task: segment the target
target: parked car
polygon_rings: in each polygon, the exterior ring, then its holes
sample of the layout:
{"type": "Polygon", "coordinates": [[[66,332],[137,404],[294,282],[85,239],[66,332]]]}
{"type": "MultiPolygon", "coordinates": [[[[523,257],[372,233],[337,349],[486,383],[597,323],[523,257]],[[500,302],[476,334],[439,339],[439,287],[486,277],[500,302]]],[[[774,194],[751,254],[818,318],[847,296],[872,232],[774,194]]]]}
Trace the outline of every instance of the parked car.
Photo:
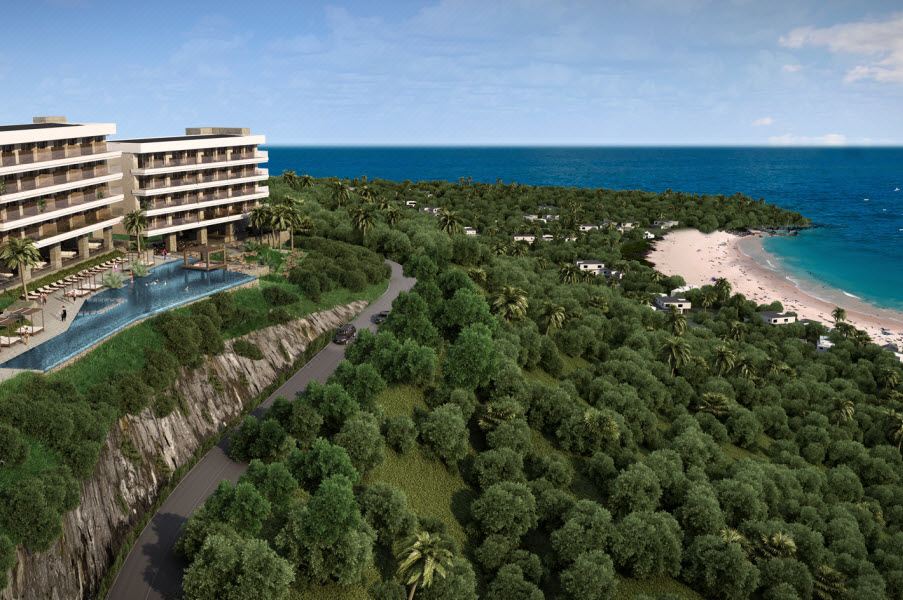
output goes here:
{"type": "Polygon", "coordinates": [[[334,343],[341,344],[345,344],[354,339],[356,333],[356,329],[352,324],[347,324],[340,327],[336,332],[333,339],[334,343]]]}
{"type": "Polygon", "coordinates": [[[381,324],[387,320],[390,311],[380,311],[372,316],[371,321],[375,324],[381,324]]]}

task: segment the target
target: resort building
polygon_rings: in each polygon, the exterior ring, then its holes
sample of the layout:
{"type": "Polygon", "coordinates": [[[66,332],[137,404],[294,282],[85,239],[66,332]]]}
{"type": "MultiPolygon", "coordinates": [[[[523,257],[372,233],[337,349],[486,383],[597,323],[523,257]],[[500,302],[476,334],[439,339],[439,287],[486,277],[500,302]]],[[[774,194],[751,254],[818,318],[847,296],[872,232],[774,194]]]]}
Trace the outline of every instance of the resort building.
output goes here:
{"type": "Polygon", "coordinates": [[[586,271],[597,272],[602,270],[605,266],[603,262],[590,260],[579,260],[574,264],[582,271],[586,271]]]}
{"type": "Polygon", "coordinates": [[[682,314],[690,310],[692,306],[690,301],[683,297],[663,295],[655,298],[655,305],[661,310],[665,311],[676,310],[677,312],[682,314]]]}
{"type": "MultiPolygon", "coordinates": [[[[120,153],[108,146],[106,137],[116,132],[115,123],[68,123],[64,117],[35,117],[32,124],[0,126],[0,244],[11,237],[32,239],[44,258],[36,268],[60,269],[64,262],[86,259],[92,254],[112,250],[112,229],[122,218],[113,214],[112,206],[122,200],[121,181],[123,176],[118,165],[120,153]]],[[[29,268],[25,278],[32,276],[29,268]]]]}
{"type": "Polygon", "coordinates": [[[535,214],[526,214],[528,215],[524,215],[524,219],[527,221],[531,222],[538,221],[545,221],[539,215],[535,214]]]}
{"type": "Polygon", "coordinates": [[[796,314],[790,313],[783,313],[767,311],[758,313],[764,322],[771,325],[781,325],[795,323],[797,322],[797,318],[796,314]]]}
{"type": "Polygon", "coordinates": [[[625,222],[621,223],[617,226],[617,230],[622,233],[629,231],[635,228],[636,224],[632,222],[625,222]]]}
{"type": "Polygon", "coordinates": [[[536,236],[531,234],[520,234],[512,236],[515,242],[526,242],[531,244],[535,242],[536,236]]]}
{"type": "Polygon", "coordinates": [[[465,227],[464,226],[463,231],[466,236],[476,236],[478,233],[475,227],[465,227]]]}
{"type": "Polygon", "coordinates": [[[554,240],[554,236],[550,234],[544,234],[541,236],[541,240],[545,242],[550,242],[554,240]]]}
{"type": "Polygon", "coordinates": [[[670,229],[678,226],[680,222],[672,220],[657,220],[653,222],[654,226],[664,230],[670,229]]]}
{"type": "Polygon", "coordinates": [[[589,224],[583,224],[579,225],[579,231],[582,232],[588,232],[593,230],[597,230],[599,229],[599,225],[589,224]]]}
{"type": "Polygon", "coordinates": [[[543,221],[547,222],[551,222],[558,221],[560,217],[559,216],[558,214],[553,214],[549,213],[551,214],[545,214],[542,219],[543,221]]]}
{"type": "Polygon", "coordinates": [[[817,351],[821,352],[825,352],[834,347],[834,343],[826,336],[822,335],[821,337],[820,335],[816,347],[817,351]]]}
{"type": "Polygon", "coordinates": [[[166,248],[176,252],[180,240],[207,245],[209,234],[230,242],[244,228],[248,214],[269,193],[267,185],[268,171],[259,166],[268,160],[268,153],[258,149],[265,141],[264,135],[252,135],[247,128],[188,128],[183,136],[134,139],[111,141],[110,148],[122,152],[124,199],[121,210],[123,214],[141,208],[147,216],[147,237],[163,236],[166,248]]]}

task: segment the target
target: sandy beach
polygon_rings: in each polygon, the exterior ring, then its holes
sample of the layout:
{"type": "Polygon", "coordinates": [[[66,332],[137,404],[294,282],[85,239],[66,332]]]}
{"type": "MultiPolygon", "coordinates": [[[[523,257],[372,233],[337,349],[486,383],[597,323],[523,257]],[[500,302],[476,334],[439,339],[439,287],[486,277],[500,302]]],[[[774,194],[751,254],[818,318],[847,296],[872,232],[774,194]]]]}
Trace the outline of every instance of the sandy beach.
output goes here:
{"type": "Polygon", "coordinates": [[[786,311],[796,312],[799,318],[816,320],[829,325],[833,323],[831,312],[837,306],[844,308],[850,323],[866,331],[879,346],[892,342],[903,348],[903,313],[877,307],[833,289],[815,284],[798,284],[777,267],[777,259],[762,248],[762,234],[743,236],[722,232],[704,234],[696,230],[687,229],[671,232],[658,242],[648,258],[660,272],[670,275],[681,275],[689,285],[699,286],[712,283],[713,278],[723,277],[731,283],[733,290],[760,304],[780,301],[786,311]]]}

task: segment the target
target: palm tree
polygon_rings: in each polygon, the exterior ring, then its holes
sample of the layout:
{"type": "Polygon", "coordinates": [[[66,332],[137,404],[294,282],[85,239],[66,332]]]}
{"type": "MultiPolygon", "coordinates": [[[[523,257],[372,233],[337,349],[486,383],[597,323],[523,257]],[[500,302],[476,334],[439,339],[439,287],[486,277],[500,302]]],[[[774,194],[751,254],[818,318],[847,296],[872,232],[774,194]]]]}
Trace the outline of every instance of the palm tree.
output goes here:
{"type": "Polygon", "coordinates": [[[294,251],[293,232],[294,225],[298,218],[297,204],[287,202],[274,205],[270,212],[270,220],[269,224],[272,229],[279,232],[288,231],[291,233],[291,246],[292,252],[294,251]]]}
{"type": "Polygon", "coordinates": [[[462,229],[459,219],[455,213],[445,208],[442,208],[439,213],[439,224],[441,230],[450,235],[459,233],[462,229]]]}
{"type": "Polygon", "coordinates": [[[903,444],[903,414],[893,409],[886,409],[885,413],[889,419],[888,430],[888,435],[894,443],[896,442],[898,451],[900,451],[903,444]]]}
{"type": "Polygon", "coordinates": [[[332,191],[332,199],[335,206],[339,207],[343,206],[350,201],[350,191],[348,187],[343,181],[336,180],[331,183],[332,191]]]}
{"type": "Polygon", "coordinates": [[[298,180],[298,184],[300,189],[308,188],[312,187],[314,179],[311,175],[307,174],[303,174],[298,180]]]}
{"type": "Polygon", "coordinates": [[[756,553],[764,560],[776,558],[791,558],[796,554],[797,546],[794,539],[790,534],[779,531],[769,536],[764,534],[760,536],[758,547],[756,549],[756,553]]]}
{"type": "Polygon", "coordinates": [[[577,265],[569,263],[561,266],[559,270],[559,282],[570,284],[577,283],[583,279],[583,274],[577,265]]]}
{"type": "Polygon", "coordinates": [[[400,217],[400,212],[397,206],[393,204],[390,204],[384,208],[384,218],[388,224],[394,226],[398,221],[400,217]]]}
{"type": "Polygon", "coordinates": [[[478,267],[472,267],[467,270],[468,276],[476,283],[481,286],[485,286],[487,279],[487,273],[484,268],[478,267]]]}
{"type": "Polygon", "coordinates": [[[730,413],[731,403],[728,397],[723,394],[714,392],[707,392],[702,394],[695,407],[697,411],[709,413],[717,417],[725,416],[730,413]]]}
{"type": "Polygon", "coordinates": [[[714,289],[708,288],[703,291],[702,293],[700,302],[703,308],[704,312],[709,308],[716,302],[717,298],[716,293],[714,289]]]}
{"type": "Polygon", "coordinates": [[[27,268],[32,267],[41,262],[41,255],[33,240],[29,238],[20,238],[10,237],[0,248],[0,258],[7,267],[11,269],[16,268],[20,276],[24,295],[27,300],[28,294],[26,282],[25,272],[27,268]]]}
{"type": "Polygon", "coordinates": [[[835,326],[841,322],[846,321],[846,310],[840,307],[836,307],[831,314],[834,320],[835,326]]]}
{"type": "Polygon", "coordinates": [[[752,359],[749,355],[744,355],[739,358],[736,364],[737,373],[743,378],[751,381],[755,375],[755,367],[752,359]]]}
{"type": "Polygon", "coordinates": [[[249,213],[248,221],[250,226],[256,230],[257,232],[258,243],[261,243],[262,230],[270,224],[270,209],[269,205],[260,205],[253,208],[249,213]]]}
{"type": "Polygon", "coordinates": [[[736,354],[733,349],[726,345],[720,345],[715,348],[714,363],[717,372],[721,375],[731,372],[734,368],[736,364],[736,354]]]}
{"type": "Polygon", "coordinates": [[[672,376],[675,376],[677,370],[685,365],[690,359],[690,351],[688,346],[682,337],[668,337],[660,348],[660,353],[664,361],[670,366],[672,376]]]}
{"type": "Polygon", "coordinates": [[[374,225],[374,221],[372,213],[366,206],[362,205],[355,209],[352,215],[352,219],[355,229],[361,233],[362,237],[367,235],[374,225]]]}
{"type": "Polygon", "coordinates": [[[517,257],[521,257],[526,256],[529,252],[530,247],[528,243],[520,241],[516,241],[509,248],[509,252],[510,256],[517,257]]]}
{"type": "Polygon", "coordinates": [[[847,597],[847,592],[845,576],[828,565],[825,564],[818,567],[813,575],[813,598],[816,600],[834,600],[847,597]]]}
{"type": "Polygon", "coordinates": [[[373,204],[376,195],[370,186],[365,184],[360,189],[358,193],[363,201],[368,204],[373,204]]]}
{"type": "Polygon", "coordinates": [[[546,304],[543,312],[542,319],[546,336],[552,331],[560,329],[563,325],[567,317],[566,310],[564,306],[552,304],[546,304]]]}
{"type": "Polygon", "coordinates": [[[852,422],[855,416],[855,405],[850,399],[843,399],[838,402],[835,410],[836,420],[841,423],[847,423],[852,422]]]}
{"type": "Polygon", "coordinates": [[[592,307],[597,309],[604,314],[607,314],[609,311],[609,303],[608,298],[601,294],[593,295],[588,299],[588,305],[592,307]]]}
{"type": "Polygon", "coordinates": [[[736,341],[740,341],[744,335],[745,329],[741,321],[732,321],[730,324],[728,333],[726,338],[736,341]]]}
{"type": "Polygon", "coordinates": [[[619,439],[620,435],[620,429],[616,420],[611,415],[593,407],[591,407],[585,410],[583,417],[583,424],[590,439],[597,439],[615,441],[619,439]]]}
{"type": "Polygon", "coordinates": [[[687,325],[687,320],[683,314],[672,307],[667,317],[667,322],[674,336],[681,336],[686,331],[687,325]]]}
{"type": "Polygon", "coordinates": [[[282,174],[283,181],[292,189],[297,189],[299,185],[299,180],[297,175],[294,170],[285,170],[282,174]]]}
{"type": "Polygon", "coordinates": [[[895,368],[886,367],[879,370],[876,378],[883,391],[887,391],[895,389],[900,383],[901,379],[900,374],[900,370],[895,368]]]}
{"type": "Polygon", "coordinates": [[[511,286],[504,286],[496,295],[493,303],[493,307],[502,318],[507,321],[523,318],[526,314],[528,307],[528,302],[525,290],[511,286]]]}
{"type": "Polygon", "coordinates": [[[732,288],[730,283],[723,277],[719,278],[715,281],[714,287],[719,297],[719,302],[724,303],[730,298],[732,288]]]}
{"type": "Polygon", "coordinates": [[[407,600],[413,600],[418,585],[428,589],[432,584],[436,574],[444,578],[446,574],[446,568],[451,562],[453,557],[451,552],[445,547],[442,540],[438,534],[431,534],[425,531],[421,531],[414,536],[397,556],[399,561],[398,574],[410,589],[407,600]]]}
{"type": "Polygon", "coordinates": [[[145,213],[142,210],[138,209],[124,215],[123,220],[123,225],[129,235],[135,235],[138,255],[141,256],[141,233],[146,230],[147,224],[145,213]]]}

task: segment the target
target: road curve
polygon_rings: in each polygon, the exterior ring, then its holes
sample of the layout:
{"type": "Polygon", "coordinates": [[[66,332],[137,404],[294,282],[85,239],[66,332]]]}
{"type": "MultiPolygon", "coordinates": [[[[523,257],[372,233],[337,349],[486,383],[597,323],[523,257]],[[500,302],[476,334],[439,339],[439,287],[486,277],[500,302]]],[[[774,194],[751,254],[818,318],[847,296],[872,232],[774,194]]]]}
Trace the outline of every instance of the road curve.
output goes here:
{"type": "MultiPolygon", "coordinates": [[[[232,461],[226,454],[227,440],[225,435],[223,440],[209,451],[183,478],[144,528],[125,559],[107,595],[107,600],[178,599],[181,595],[182,572],[186,565],[173,551],[182,526],[193,512],[211,495],[222,480],[237,481],[247,468],[246,464],[232,461]]],[[[346,347],[330,343],[263,402],[253,413],[258,416],[268,408],[276,397],[292,398],[312,381],[323,382],[331,375],[344,356],[346,347]]],[[[386,292],[368,306],[352,323],[360,330],[364,328],[375,329],[370,320],[375,313],[388,309],[400,292],[409,290],[415,283],[414,279],[403,276],[401,266],[388,260],[391,270],[391,277],[386,292]]]]}

